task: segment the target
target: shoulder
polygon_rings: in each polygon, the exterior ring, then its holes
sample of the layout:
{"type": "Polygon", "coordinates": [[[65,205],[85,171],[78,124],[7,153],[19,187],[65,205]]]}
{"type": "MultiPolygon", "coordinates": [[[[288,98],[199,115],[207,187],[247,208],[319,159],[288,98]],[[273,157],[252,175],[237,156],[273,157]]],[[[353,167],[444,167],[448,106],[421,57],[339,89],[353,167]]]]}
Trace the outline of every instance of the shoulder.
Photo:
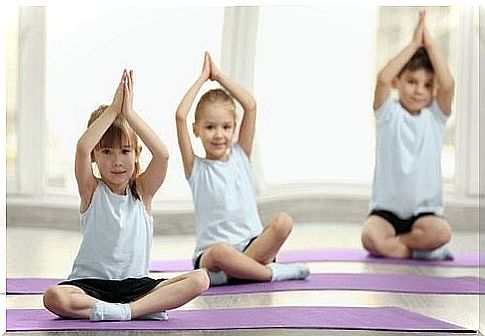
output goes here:
{"type": "Polygon", "coordinates": [[[449,116],[445,115],[441,109],[436,99],[434,99],[431,104],[427,107],[436,121],[441,124],[446,124],[447,120],[448,120],[449,116]]]}
{"type": "Polygon", "coordinates": [[[236,142],[232,145],[231,152],[231,158],[239,159],[241,160],[248,161],[249,163],[249,158],[244,150],[238,142],[236,142]]]}
{"type": "Polygon", "coordinates": [[[396,115],[396,113],[395,112],[399,110],[400,106],[400,104],[396,98],[395,98],[390,94],[382,104],[375,112],[376,119],[379,121],[385,121],[390,119],[391,117],[396,115]]]}
{"type": "Polygon", "coordinates": [[[201,169],[204,170],[204,167],[207,167],[208,163],[205,159],[199,156],[195,155],[194,154],[194,159],[192,168],[191,173],[187,180],[190,184],[194,182],[200,174],[201,169]]]}

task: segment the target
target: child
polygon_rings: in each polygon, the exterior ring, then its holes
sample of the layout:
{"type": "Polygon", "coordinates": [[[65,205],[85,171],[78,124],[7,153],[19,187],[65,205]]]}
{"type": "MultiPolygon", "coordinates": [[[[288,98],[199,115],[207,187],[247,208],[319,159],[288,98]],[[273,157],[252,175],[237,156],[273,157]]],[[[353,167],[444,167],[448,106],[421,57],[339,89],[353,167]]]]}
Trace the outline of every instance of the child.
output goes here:
{"type": "Polygon", "coordinates": [[[454,80],[437,46],[431,37],[425,25],[425,11],[419,13],[419,22],[410,45],[406,47],[384,67],[378,75],[373,105],[377,121],[377,147],[375,172],[370,206],[371,212],[362,230],[362,241],[364,248],[374,255],[396,258],[409,258],[441,260],[452,258],[448,245],[451,235],[451,226],[443,219],[441,167],[441,149],[446,122],[450,114],[454,91],[454,80]],[[392,87],[396,89],[398,94],[398,102],[390,96],[392,87]]]}
{"type": "Polygon", "coordinates": [[[68,280],[50,288],[44,294],[44,304],[47,309],[61,317],[72,318],[89,318],[93,321],[106,320],[154,319],[164,320],[168,318],[165,310],[179,307],[199,295],[209,287],[209,280],[205,270],[194,271],[169,280],[148,278],[148,271],[153,229],[152,199],[164,180],[167,171],[168,151],[158,137],[132,108],[133,94],[133,84],[132,73],[125,70],[110,106],[103,105],[92,114],[87,129],[77,143],[75,171],[80,197],[81,226],[83,239],[68,280]],[[141,149],[138,145],[137,134],[152,153],[152,159],[144,173],[139,174],[139,157],[141,149]],[[92,161],[97,165],[101,178],[93,176],[92,161]]]}
{"type": "Polygon", "coordinates": [[[256,118],[256,103],[252,95],[225,75],[215,65],[206,52],[201,75],[184,96],[176,112],[177,135],[186,177],[192,190],[196,217],[196,244],[193,260],[194,268],[204,267],[208,269],[211,285],[219,285],[227,283],[229,279],[240,279],[256,281],[276,281],[306,278],[309,274],[309,268],[303,264],[281,264],[273,262],[276,255],[292,229],[292,218],[283,212],[275,217],[263,228],[259,217],[251,178],[250,163],[256,118]],[[206,155],[205,159],[194,155],[187,126],[187,116],[198,92],[204,83],[209,79],[217,81],[229,94],[222,89],[210,90],[202,96],[196,107],[193,129],[194,134],[201,139],[206,155]],[[244,111],[237,142],[233,143],[236,126],[235,104],[231,95],[240,103],[244,111]]]}

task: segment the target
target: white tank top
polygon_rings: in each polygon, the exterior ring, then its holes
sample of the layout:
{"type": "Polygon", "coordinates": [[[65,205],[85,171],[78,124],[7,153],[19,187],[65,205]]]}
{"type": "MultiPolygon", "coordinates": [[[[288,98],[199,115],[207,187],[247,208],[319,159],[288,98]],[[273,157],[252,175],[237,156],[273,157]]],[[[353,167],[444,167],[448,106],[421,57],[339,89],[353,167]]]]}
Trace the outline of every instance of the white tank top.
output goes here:
{"type": "Polygon", "coordinates": [[[193,256],[193,263],[198,255],[212,245],[218,242],[224,242],[234,245],[244,245],[252,238],[260,234],[262,230],[262,224],[258,212],[253,185],[250,162],[240,145],[236,143],[232,148],[228,161],[226,162],[195,157],[191,175],[188,181],[192,191],[195,210],[196,224],[196,245],[193,256]]]}
{"type": "Polygon", "coordinates": [[[81,229],[83,237],[82,242],[68,279],[93,278],[111,280],[119,280],[132,277],[136,278],[148,276],[149,270],[149,261],[153,231],[153,217],[147,213],[142,201],[137,199],[132,195],[129,186],[126,190],[126,195],[119,195],[112,192],[102,181],[98,179],[98,184],[92,198],[91,203],[87,210],[80,215],[81,229]]]}

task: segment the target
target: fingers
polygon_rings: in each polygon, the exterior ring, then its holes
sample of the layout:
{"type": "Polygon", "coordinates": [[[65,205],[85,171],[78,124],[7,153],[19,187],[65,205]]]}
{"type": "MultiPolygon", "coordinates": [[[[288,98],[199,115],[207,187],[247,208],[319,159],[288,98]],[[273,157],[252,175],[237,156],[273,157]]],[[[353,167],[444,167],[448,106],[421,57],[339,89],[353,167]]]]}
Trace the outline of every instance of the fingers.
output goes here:
{"type": "Polygon", "coordinates": [[[427,10],[424,9],[420,10],[420,21],[422,21],[424,23],[426,16],[426,11],[427,10]]]}
{"type": "Polygon", "coordinates": [[[204,81],[209,79],[211,75],[210,73],[211,69],[210,64],[210,57],[207,51],[204,54],[204,60],[201,75],[204,80],[204,81]]]}
{"type": "Polygon", "coordinates": [[[128,71],[125,69],[124,68],[123,85],[126,91],[132,92],[133,86],[133,70],[128,71]]]}

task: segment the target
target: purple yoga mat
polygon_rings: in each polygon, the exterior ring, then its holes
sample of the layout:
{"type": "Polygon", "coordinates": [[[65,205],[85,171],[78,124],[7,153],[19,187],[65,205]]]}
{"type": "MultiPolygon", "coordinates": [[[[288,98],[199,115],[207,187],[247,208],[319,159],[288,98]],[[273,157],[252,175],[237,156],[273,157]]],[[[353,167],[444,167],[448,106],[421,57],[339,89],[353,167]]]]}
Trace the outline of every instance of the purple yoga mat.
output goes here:
{"type": "MultiPolygon", "coordinates": [[[[212,287],[202,295],[214,295],[248,293],[305,290],[356,290],[413,293],[454,294],[485,294],[485,279],[467,276],[463,277],[443,277],[400,274],[358,273],[327,273],[323,274],[311,274],[306,280],[299,280],[276,282],[265,282],[212,287]]],[[[42,294],[47,287],[57,284],[62,279],[28,278],[8,278],[6,285],[8,295],[15,294],[42,294]]]]}
{"type": "MultiPolygon", "coordinates": [[[[308,262],[331,261],[343,261],[373,263],[380,263],[421,266],[465,267],[474,267],[485,266],[485,254],[480,254],[477,252],[462,252],[454,253],[454,259],[443,261],[428,261],[409,259],[399,259],[372,257],[364,249],[311,249],[307,250],[294,250],[282,251],[276,259],[280,262],[308,262]]],[[[152,260],[150,264],[150,272],[171,272],[192,270],[192,265],[190,260],[186,259],[181,259],[177,260],[152,260]]]]}
{"type": "Polygon", "coordinates": [[[464,328],[396,307],[265,307],[259,308],[221,309],[203,310],[174,310],[169,312],[170,319],[166,321],[143,321],[137,320],[121,322],[91,322],[87,320],[72,320],[60,319],[43,309],[8,309],[6,316],[6,331],[85,330],[89,329],[104,330],[210,330],[243,329],[285,328],[306,329],[331,329],[364,330],[409,331],[466,331],[464,328]]]}

